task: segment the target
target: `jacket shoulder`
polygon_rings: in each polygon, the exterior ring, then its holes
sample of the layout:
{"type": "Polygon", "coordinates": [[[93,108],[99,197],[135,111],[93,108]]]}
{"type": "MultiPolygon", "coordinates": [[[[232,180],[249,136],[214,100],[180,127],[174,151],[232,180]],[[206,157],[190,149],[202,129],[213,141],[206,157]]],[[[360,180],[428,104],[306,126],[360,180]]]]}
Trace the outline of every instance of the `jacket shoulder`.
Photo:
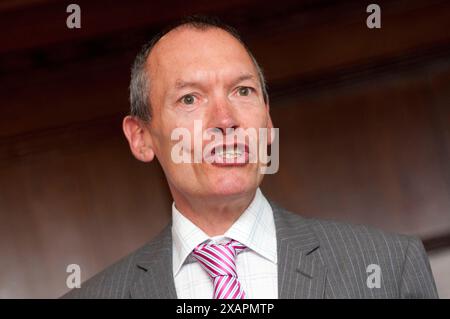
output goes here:
{"type": "Polygon", "coordinates": [[[398,295],[399,288],[405,265],[406,256],[410,245],[423,247],[421,241],[412,236],[392,233],[370,226],[325,219],[308,218],[286,211],[281,215],[293,232],[307,231],[313,234],[319,245],[315,255],[327,268],[330,281],[334,282],[334,287],[347,287],[347,289],[336,289],[337,291],[348,292],[350,296],[359,296],[359,292],[364,290],[366,277],[373,267],[380,269],[387,284],[386,291],[382,288],[385,297],[393,297],[398,295]],[[355,288],[355,291],[351,291],[351,287],[355,288]]]}
{"type": "Polygon", "coordinates": [[[308,218],[281,208],[275,205],[277,211],[281,214],[285,222],[289,227],[298,228],[307,226],[316,236],[322,247],[345,246],[356,244],[367,250],[377,250],[377,248],[386,248],[386,246],[393,248],[396,246],[406,247],[410,244],[417,244],[417,241],[422,242],[416,236],[406,235],[382,230],[372,226],[334,220],[313,218],[308,218]]]}
{"type": "Polygon", "coordinates": [[[80,288],[74,288],[60,298],[65,299],[126,299],[131,297],[130,292],[131,286],[144,271],[138,265],[142,255],[150,256],[160,248],[160,239],[167,234],[167,227],[159,235],[136,250],[122,258],[82,283],[80,288]]]}
{"type": "Polygon", "coordinates": [[[389,263],[398,266],[398,271],[401,271],[408,248],[412,246],[423,248],[421,240],[415,236],[400,234],[380,229],[372,226],[326,219],[306,218],[302,217],[293,213],[289,213],[290,217],[290,223],[295,224],[306,223],[316,236],[320,244],[321,248],[331,253],[331,256],[341,255],[350,259],[359,257],[377,264],[389,263]]]}

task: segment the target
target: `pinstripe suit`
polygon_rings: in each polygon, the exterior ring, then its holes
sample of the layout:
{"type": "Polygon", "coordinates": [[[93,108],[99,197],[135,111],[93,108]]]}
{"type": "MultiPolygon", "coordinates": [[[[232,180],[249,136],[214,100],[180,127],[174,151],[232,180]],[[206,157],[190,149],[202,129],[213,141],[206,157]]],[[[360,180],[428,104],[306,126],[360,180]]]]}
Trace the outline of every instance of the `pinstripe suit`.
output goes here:
{"type": "MultiPolygon", "coordinates": [[[[369,227],[351,225],[329,221],[307,219],[289,212],[270,202],[273,209],[276,230],[278,257],[278,298],[438,298],[437,292],[427,256],[420,240],[408,236],[385,233],[369,227]],[[371,263],[380,266],[381,276],[380,287],[369,288],[367,284],[368,273],[367,268],[371,263]]],[[[172,271],[172,242],[169,224],[156,238],[141,248],[82,284],[81,288],[70,291],[62,298],[177,298],[172,271]]]]}

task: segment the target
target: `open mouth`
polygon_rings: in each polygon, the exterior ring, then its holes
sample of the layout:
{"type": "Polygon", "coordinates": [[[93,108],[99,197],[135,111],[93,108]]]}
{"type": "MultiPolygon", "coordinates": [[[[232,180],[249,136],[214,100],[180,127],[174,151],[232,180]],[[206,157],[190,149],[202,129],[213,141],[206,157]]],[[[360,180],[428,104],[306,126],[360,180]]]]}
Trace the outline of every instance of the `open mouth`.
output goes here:
{"type": "Polygon", "coordinates": [[[249,157],[249,149],[247,145],[238,143],[229,145],[221,144],[216,146],[212,148],[208,161],[209,162],[214,165],[224,166],[235,165],[244,165],[248,163],[249,157]]]}

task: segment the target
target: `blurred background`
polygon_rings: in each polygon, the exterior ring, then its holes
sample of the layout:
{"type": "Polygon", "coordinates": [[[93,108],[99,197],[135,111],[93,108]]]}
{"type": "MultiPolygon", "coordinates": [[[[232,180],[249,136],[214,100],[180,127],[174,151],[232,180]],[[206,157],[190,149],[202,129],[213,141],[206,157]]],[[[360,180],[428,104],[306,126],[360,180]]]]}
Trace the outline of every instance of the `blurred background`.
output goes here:
{"type": "Polygon", "coordinates": [[[67,264],[80,264],[83,281],[151,239],[166,225],[170,217],[171,198],[161,169],[157,162],[145,164],[133,159],[121,130],[121,120],[128,110],[128,87],[131,63],[140,47],[162,27],[185,15],[198,13],[216,15],[242,32],[267,76],[274,125],[280,128],[280,169],[277,174],[266,176],[262,188],[265,195],[291,211],[307,216],[370,224],[387,230],[421,236],[428,253],[441,297],[450,297],[450,1],[410,0],[375,1],[381,8],[381,29],[367,29],[366,22],[368,1],[299,0],[270,2],[254,0],[198,1],[81,1],[11,0],[0,3],[0,298],[56,298],[66,292],[67,264]],[[66,8],[71,2],[81,6],[81,29],[68,29],[66,8]]]}

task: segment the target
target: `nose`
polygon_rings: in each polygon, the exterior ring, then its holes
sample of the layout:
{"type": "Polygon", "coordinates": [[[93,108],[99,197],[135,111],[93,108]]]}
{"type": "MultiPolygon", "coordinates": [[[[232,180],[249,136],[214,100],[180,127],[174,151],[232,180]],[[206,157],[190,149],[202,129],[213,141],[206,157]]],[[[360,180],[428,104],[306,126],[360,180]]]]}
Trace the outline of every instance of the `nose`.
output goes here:
{"type": "Polygon", "coordinates": [[[239,127],[236,111],[228,100],[225,96],[220,96],[215,99],[210,107],[211,112],[210,113],[208,127],[218,131],[219,129],[223,135],[226,135],[228,129],[235,129],[239,127]]]}

